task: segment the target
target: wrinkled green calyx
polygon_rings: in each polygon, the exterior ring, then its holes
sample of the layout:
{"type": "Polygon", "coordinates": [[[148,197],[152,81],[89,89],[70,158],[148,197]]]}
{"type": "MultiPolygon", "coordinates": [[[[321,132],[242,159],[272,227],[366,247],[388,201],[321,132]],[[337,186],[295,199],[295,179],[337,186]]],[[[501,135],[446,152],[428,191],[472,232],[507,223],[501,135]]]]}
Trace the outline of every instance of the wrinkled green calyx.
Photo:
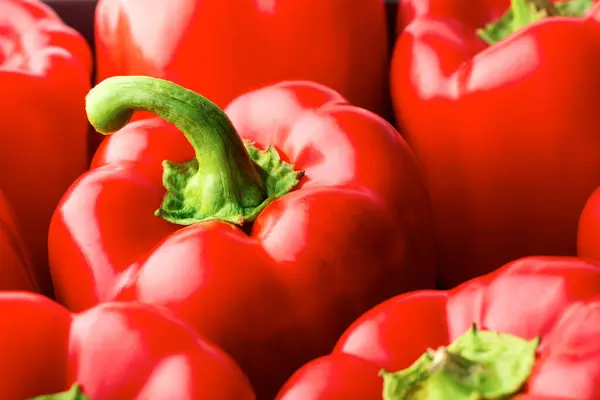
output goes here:
{"type": "Polygon", "coordinates": [[[532,23],[545,18],[558,16],[567,17],[583,17],[588,10],[593,6],[594,0],[572,0],[553,3],[548,0],[511,0],[511,7],[500,19],[489,24],[477,31],[478,36],[487,43],[491,45],[532,23]]]}
{"type": "Polygon", "coordinates": [[[519,392],[529,378],[535,363],[536,351],[539,344],[538,338],[529,341],[507,334],[490,331],[480,331],[474,327],[449,346],[426,352],[412,365],[406,369],[396,372],[381,371],[384,381],[383,400],[495,400],[504,399],[519,392]]]}
{"type": "Polygon", "coordinates": [[[106,79],[91,90],[86,97],[86,110],[90,122],[99,133],[110,134],[122,128],[129,120],[135,111],[147,111],[155,114],[176,126],[186,137],[194,149],[197,157],[183,162],[163,161],[163,184],[167,192],[160,207],[154,214],[174,224],[186,225],[209,220],[220,220],[240,225],[253,221],[269,203],[292,190],[299,182],[303,172],[294,170],[292,165],[283,161],[273,147],[262,150],[242,141],[226,114],[216,105],[197,93],[165,80],[143,76],[120,76],[106,79]]]}
{"type": "Polygon", "coordinates": [[[75,384],[67,391],[50,395],[44,395],[36,397],[30,400],[91,400],[83,393],[79,384],[75,384]]]}
{"type": "Polygon", "coordinates": [[[221,208],[207,212],[197,205],[203,204],[202,191],[189,190],[190,187],[195,188],[193,181],[204,176],[199,173],[199,164],[197,159],[181,162],[163,161],[163,184],[167,190],[161,208],[154,214],[170,222],[186,225],[213,219],[222,220],[241,225],[246,222],[253,221],[264,208],[275,199],[291,191],[298,183],[302,173],[293,170],[292,165],[281,160],[279,155],[275,149],[271,147],[264,151],[259,149],[247,141],[245,145],[251,160],[256,164],[258,173],[265,185],[266,195],[263,201],[256,205],[251,201],[246,203],[234,201],[224,202],[221,208]]]}

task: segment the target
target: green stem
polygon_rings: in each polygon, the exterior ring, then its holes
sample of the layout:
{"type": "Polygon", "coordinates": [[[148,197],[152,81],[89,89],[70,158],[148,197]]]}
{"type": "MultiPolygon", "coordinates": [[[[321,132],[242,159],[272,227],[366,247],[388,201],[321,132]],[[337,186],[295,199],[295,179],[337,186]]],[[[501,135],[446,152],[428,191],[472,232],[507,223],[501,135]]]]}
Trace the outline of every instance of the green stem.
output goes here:
{"type": "Polygon", "coordinates": [[[540,19],[559,15],[557,9],[553,2],[548,0],[511,0],[511,8],[513,12],[513,19],[512,28],[514,32],[540,19]]]}
{"type": "Polygon", "coordinates": [[[487,25],[483,28],[477,30],[477,34],[482,40],[491,45],[516,32],[536,21],[557,16],[582,18],[586,13],[594,4],[594,0],[571,0],[556,2],[549,0],[511,0],[511,5],[507,12],[499,19],[487,25]]]}
{"type": "Polygon", "coordinates": [[[71,387],[68,391],[50,395],[44,395],[36,397],[31,400],[91,400],[83,393],[79,384],[75,383],[71,387]]]}
{"type": "Polygon", "coordinates": [[[554,16],[558,16],[559,14],[558,10],[553,1],[549,0],[526,0],[531,4],[532,4],[539,10],[543,10],[546,15],[546,16],[550,17],[554,16]]]}
{"type": "Polygon", "coordinates": [[[519,392],[531,374],[535,361],[536,352],[539,342],[537,338],[530,341],[506,334],[488,331],[479,331],[474,327],[447,347],[441,347],[435,351],[429,350],[407,369],[395,372],[381,371],[384,381],[383,400],[445,400],[499,399],[509,397],[519,392]]]}
{"type": "Polygon", "coordinates": [[[182,163],[165,161],[163,182],[168,193],[156,215],[171,222],[184,225],[211,219],[223,220],[238,224],[253,220],[270,201],[292,189],[298,182],[300,172],[294,172],[289,164],[283,163],[271,148],[253,158],[249,155],[259,150],[252,148],[247,149],[226,114],[214,103],[194,92],[168,81],[144,76],[119,76],[106,79],[90,91],[86,99],[86,109],[90,123],[101,133],[110,134],[122,128],[129,120],[135,111],[147,111],[155,114],[176,126],[186,137],[194,149],[196,158],[182,163]],[[269,159],[266,167],[257,162],[257,158],[264,158],[266,153],[269,159]],[[272,163],[278,169],[273,172],[272,163]]]}

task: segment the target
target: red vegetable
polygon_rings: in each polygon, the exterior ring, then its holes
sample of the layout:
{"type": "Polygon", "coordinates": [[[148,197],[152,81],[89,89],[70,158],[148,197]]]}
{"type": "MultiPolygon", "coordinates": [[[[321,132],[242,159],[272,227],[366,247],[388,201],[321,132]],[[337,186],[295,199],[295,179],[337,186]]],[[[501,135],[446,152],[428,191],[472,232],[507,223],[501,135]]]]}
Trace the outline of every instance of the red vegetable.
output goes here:
{"type": "Polygon", "coordinates": [[[252,400],[254,396],[245,376],[228,356],[211,344],[202,339],[190,328],[167,313],[149,306],[132,303],[107,303],[78,314],[71,315],[67,310],[45,297],[23,292],[1,292],[0,297],[0,319],[4,331],[0,347],[0,369],[6,377],[0,385],[0,399],[28,399],[39,396],[38,400],[61,399],[87,399],[91,400],[146,399],[211,400],[218,399],[252,400]],[[41,396],[68,390],[70,386],[73,397],[41,396]],[[84,397],[75,397],[83,393],[84,397]]]}
{"type": "Polygon", "coordinates": [[[71,309],[79,310],[111,298],[121,289],[119,297],[167,306],[233,356],[250,376],[260,397],[273,397],[278,386],[303,362],[326,351],[352,320],[385,297],[418,287],[433,286],[433,250],[427,194],[412,153],[392,127],[376,115],[346,103],[337,93],[316,84],[297,82],[280,83],[242,96],[226,109],[234,125],[219,108],[201,96],[169,82],[145,77],[117,77],[105,80],[90,92],[86,103],[91,123],[101,132],[113,132],[125,125],[133,109],[151,111],[170,121],[184,133],[152,119],[132,123],[111,137],[94,161],[97,167],[81,177],[65,195],[52,220],[49,242],[52,273],[58,298],[71,309]],[[167,190],[161,185],[160,166],[162,159],[167,190]],[[234,126],[245,140],[256,144],[244,146],[234,126]]]}
{"type": "MultiPolygon", "coordinates": [[[[600,181],[600,118],[593,105],[600,103],[600,82],[596,67],[600,63],[599,8],[595,6],[585,18],[564,17],[542,19],[528,26],[529,21],[545,17],[546,10],[540,11],[525,0],[485,0],[476,2],[459,0],[408,0],[402,2],[400,24],[404,29],[396,45],[392,67],[392,91],[396,112],[407,140],[422,163],[430,187],[440,249],[440,279],[444,287],[450,287],[491,270],[513,259],[536,254],[575,255],[577,220],[587,197],[600,181]],[[519,18],[504,17],[501,22],[486,28],[486,24],[498,19],[511,3],[519,18]]],[[[590,0],[574,0],[556,4],[559,14],[581,16],[594,2],[590,0]]],[[[549,9],[549,1],[535,0],[549,9]]]]}
{"type": "Polygon", "coordinates": [[[388,49],[384,2],[380,0],[353,0],[351,8],[346,0],[231,1],[215,0],[172,0],[148,6],[147,0],[99,0],[96,13],[96,45],[98,81],[117,75],[148,75],[171,80],[209,98],[222,108],[239,95],[267,84],[289,79],[306,79],[326,85],[340,92],[353,103],[377,111],[382,111],[386,97],[388,49]]]}
{"type": "Polygon", "coordinates": [[[14,290],[39,291],[38,284],[31,266],[30,255],[25,246],[15,217],[11,207],[4,195],[0,190],[0,290],[14,290]]]}
{"type": "Polygon", "coordinates": [[[496,398],[574,400],[597,400],[600,396],[600,265],[572,258],[550,257],[529,257],[512,262],[493,273],[470,281],[450,291],[422,291],[401,295],[381,303],[354,322],[343,335],[330,355],[312,361],[296,372],[284,386],[278,396],[278,400],[381,399],[387,400],[416,399],[440,400],[451,399],[496,398]],[[412,398],[406,394],[412,390],[412,398]]]}
{"type": "Polygon", "coordinates": [[[85,40],[74,30],[64,24],[48,6],[37,0],[5,0],[0,2],[0,97],[2,101],[0,112],[0,184],[22,224],[24,239],[31,252],[37,278],[43,291],[48,293],[51,289],[47,256],[47,235],[51,216],[63,193],[78,175],[85,170],[87,163],[86,145],[87,123],[84,111],[84,97],[90,87],[91,55],[85,40]]]}

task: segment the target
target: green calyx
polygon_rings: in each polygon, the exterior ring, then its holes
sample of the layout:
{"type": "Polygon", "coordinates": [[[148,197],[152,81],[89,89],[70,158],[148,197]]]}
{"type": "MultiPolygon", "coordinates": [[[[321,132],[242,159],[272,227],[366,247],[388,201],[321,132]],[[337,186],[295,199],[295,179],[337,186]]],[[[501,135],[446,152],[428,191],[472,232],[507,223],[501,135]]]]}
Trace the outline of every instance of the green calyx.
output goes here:
{"type": "Polygon", "coordinates": [[[80,385],[76,383],[67,391],[55,394],[49,395],[44,395],[36,397],[30,400],[90,400],[90,398],[85,395],[82,391],[80,385]]]}
{"type": "Polygon", "coordinates": [[[274,148],[259,150],[251,144],[242,141],[226,114],[216,105],[197,93],[165,80],[143,76],[120,76],[106,79],[91,90],[86,97],[86,109],[89,121],[99,133],[108,134],[115,132],[127,123],[135,111],[146,111],[151,112],[171,123],[181,130],[195,150],[196,158],[182,162],[163,161],[163,184],[167,191],[160,208],[154,214],[174,224],[186,225],[209,220],[220,220],[240,225],[253,221],[269,203],[292,190],[299,182],[303,171],[294,171],[293,166],[283,161],[274,148]]]}
{"type": "Polygon", "coordinates": [[[491,45],[499,41],[513,33],[532,23],[546,18],[558,16],[565,17],[583,17],[588,10],[593,6],[594,0],[572,0],[554,3],[550,0],[511,0],[511,7],[499,20],[492,22],[476,32],[482,40],[491,45]]]}
{"type": "Polygon", "coordinates": [[[490,331],[480,331],[474,327],[449,346],[426,352],[412,365],[406,369],[396,372],[381,371],[380,375],[384,378],[383,400],[498,400],[507,398],[518,393],[527,381],[534,367],[539,338],[528,341],[511,335],[490,331]]]}
{"type": "Polygon", "coordinates": [[[298,183],[302,173],[294,171],[292,165],[282,161],[278,153],[273,147],[269,147],[266,151],[260,150],[249,142],[244,142],[250,158],[255,164],[266,191],[266,197],[258,205],[251,199],[247,203],[235,201],[223,202],[221,207],[209,208],[208,212],[198,205],[205,203],[203,198],[204,192],[195,189],[193,183],[196,178],[201,180],[205,177],[199,172],[200,167],[198,159],[181,162],[163,161],[163,184],[167,190],[161,208],[156,211],[155,215],[171,222],[183,225],[187,225],[206,220],[213,219],[222,220],[241,225],[245,222],[253,221],[268,204],[277,198],[291,191],[298,183]]]}

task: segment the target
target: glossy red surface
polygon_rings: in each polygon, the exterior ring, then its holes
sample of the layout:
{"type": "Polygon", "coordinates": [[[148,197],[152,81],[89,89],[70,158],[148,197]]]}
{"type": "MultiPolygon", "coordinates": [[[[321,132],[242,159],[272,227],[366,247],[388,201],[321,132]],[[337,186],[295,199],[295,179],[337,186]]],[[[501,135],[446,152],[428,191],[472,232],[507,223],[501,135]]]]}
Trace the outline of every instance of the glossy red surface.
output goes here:
{"type": "Polygon", "coordinates": [[[66,391],[75,383],[80,384],[85,395],[94,400],[129,399],[133,400],[174,398],[184,400],[254,400],[254,395],[246,378],[235,363],[220,350],[200,337],[187,326],[167,313],[152,307],[130,303],[107,303],[73,316],[66,309],[42,296],[18,292],[2,292],[0,296],[0,316],[5,326],[10,327],[10,332],[5,332],[0,343],[0,373],[7,377],[0,386],[0,399],[30,399],[34,397],[66,391]]]}
{"type": "Polygon", "coordinates": [[[241,136],[263,147],[272,145],[305,176],[296,190],[274,201],[260,214],[248,233],[224,222],[206,222],[184,227],[170,224],[154,216],[165,192],[161,184],[161,160],[182,161],[193,157],[193,151],[181,132],[161,121],[150,119],[134,122],[106,139],[93,161],[93,169],[78,180],[65,195],[54,216],[49,237],[52,274],[58,299],[72,309],[79,310],[110,298],[131,299],[166,306],[231,354],[248,374],[260,397],[272,398],[279,386],[299,364],[328,351],[351,321],[374,304],[394,294],[434,285],[434,254],[428,198],[423,180],[412,153],[392,126],[370,112],[347,104],[337,93],[318,85],[304,82],[286,82],[246,94],[235,100],[226,110],[241,136]]]}
{"type": "Polygon", "coordinates": [[[546,257],[531,257],[515,261],[491,274],[468,282],[450,291],[422,291],[398,296],[380,304],[356,320],[342,336],[331,354],[308,363],[294,374],[281,390],[277,400],[331,400],[357,398],[364,400],[378,400],[382,399],[383,381],[377,375],[379,370],[397,371],[406,368],[428,349],[447,345],[468,330],[474,322],[479,328],[503,332],[529,339],[541,336],[534,370],[518,400],[597,400],[600,396],[600,264],[594,264],[572,258],[546,257]]]}
{"type": "Polygon", "coordinates": [[[96,42],[98,81],[117,75],[147,75],[168,79],[197,92],[223,107],[241,94],[264,85],[284,80],[311,80],[328,86],[346,96],[351,103],[377,111],[382,111],[386,94],[388,50],[384,2],[377,0],[353,0],[351,8],[346,0],[291,0],[285,1],[263,0],[239,0],[233,1],[211,0],[172,0],[148,6],[147,0],[99,0],[96,14],[96,42]]]}
{"type": "Polygon", "coordinates": [[[84,107],[84,98],[90,87],[91,53],[84,39],[73,29],[65,25],[49,7],[38,1],[16,0],[0,1],[0,142],[0,186],[10,202],[22,225],[22,234],[33,260],[36,278],[45,294],[51,292],[47,255],[47,234],[51,216],[65,190],[87,167],[88,161],[86,145],[87,123],[84,107]]]}
{"type": "Polygon", "coordinates": [[[600,101],[600,75],[596,72],[600,61],[600,24],[596,19],[600,12],[596,5],[587,19],[551,18],[532,25],[490,47],[476,36],[476,30],[501,15],[509,7],[509,0],[488,0],[475,2],[464,0],[408,0],[401,3],[399,26],[405,28],[396,45],[392,66],[392,94],[402,132],[422,163],[430,187],[440,251],[440,280],[444,287],[451,287],[468,279],[490,271],[511,260],[527,255],[575,255],[577,220],[587,198],[600,182],[600,115],[595,107],[600,101]]]}

